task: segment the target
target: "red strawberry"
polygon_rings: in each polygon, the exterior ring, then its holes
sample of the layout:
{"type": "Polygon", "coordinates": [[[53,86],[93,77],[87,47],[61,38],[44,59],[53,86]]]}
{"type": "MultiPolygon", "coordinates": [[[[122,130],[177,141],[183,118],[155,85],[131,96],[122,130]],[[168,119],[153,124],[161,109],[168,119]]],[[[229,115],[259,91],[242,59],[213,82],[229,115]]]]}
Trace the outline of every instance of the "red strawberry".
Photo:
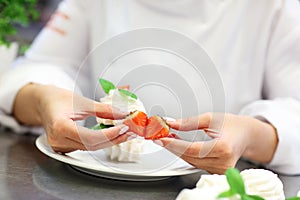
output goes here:
{"type": "Polygon", "coordinates": [[[166,123],[164,119],[159,116],[151,116],[149,119],[147,116],[144,112],[140,111],[136,111],[127,116],[123,123],[129,127],[129,130],[135,133],[140,136],[144,137],[145,139],[149,139],[153,140],[161,138],[166,137],[169,135],[169,127],[166,123]]]}
{"type": "Polygon", "coordinates": [[[160,138],[167,137],[169,134],[169,126],[168,126],[163,118],[159,116],[151,116],[148,120],[148,121],[144,136],[146,138],[144,139],[148,139],[155,140],[160,138]]]}
{"type": "Polygon", "coordinates": [[[140,136],[144,137],[144,131],[147,124],[148,118],[146,114],[144,112],[140,111],[134,111],[134,112],[127,116],[124,121],[123,124],[127,125],[129,128],[129,130],[135,133],[140,136]]]}

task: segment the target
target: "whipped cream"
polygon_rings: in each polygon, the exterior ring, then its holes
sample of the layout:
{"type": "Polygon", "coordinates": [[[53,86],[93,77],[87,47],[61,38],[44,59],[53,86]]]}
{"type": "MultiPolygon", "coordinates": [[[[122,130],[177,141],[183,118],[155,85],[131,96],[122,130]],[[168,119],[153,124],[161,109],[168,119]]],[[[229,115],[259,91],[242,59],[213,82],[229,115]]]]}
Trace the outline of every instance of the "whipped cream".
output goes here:
{"type": "Polygon", "coordinates": [[[176,199],[177,200],[198,200],[202,199],[209,200],[215,200],[216,198],[215,192],[216,194],[216,192],[210,189],[209,190],[205,190],[196,188],[192,189],[185,189],[180,192],[176,199]]]}
{"type": "MultiPolygon", "coordinates": [[[[227,183],[226,177],[223,175],[219,175],[213,174],[215,175],[202,175],[200,179],[196,185],[196,188],[192,189],[186,189],[182,190],[176,199],[177,200],[196,200],[200,199],[211,200],[216,200],[218,195],[222,192],[229,190],[229,186],[227,183]]],[[[239,196],[232,196],[234,197],[226,198],[222,198],[222,200],[239,200],[239,196]]]]}
{"type": "MultiPolygon", "coordinates": [[[[108,95],[100,99],[100,102],[111,105],[125,112],[132,112],[137,110],[139,111],[146,112],[143,104],[139,99],[135,99],[129,96],[122,94],[117,90],[119,89],[113,89],[115,90],[110,90],[108,95]]],[[[100,124],[111,125],[116,125],[122,123],[122,120],[113,120],[109,119],[97,118],[97,122],[100,124]]]]}
{"type": "MultiPolygon", "coordinates": [[[[284,200],[285,196],[283,190],[283,185],[281,181],[276,174],[270,171],[262,169],[249,169],[241,172],[241,176],[243,177],[247,194],[258,195],[262,197],[266,200],[284,200]]],[[[229,186],[226,179],[226,175],[217,175],[203,175],[202,176],[196,185],[196,188],[192,189],[185,189],[180,192],[176,199],[177,200],[195,200],[199,199],[212,200],[217,200],[217,196],[222,192],[229,190],[229,186]]],[[[239,200],[241,199],[239,195],[228,198],[222,198],[222,200],[239,200]]]]}
{"type": "Polygon", "coordinates": [[[226,179],[226,176],[222,175],[212,174],[214,175],[202,175],[201,179],[197,182],[196,187],[196,188],[205,190],[208,189],[212,189],[216,191],[214,192],[218,194],[217,195],[222,192],[229,190],[229,186],[226,179]]]}
{"type": "Polygon", "coordinates": [[[115,145],[111,147],[104,149],[105,152],[108,158],[112,160],[123,162],[137,162],[140,160],[140,156],[143,151],[144,142],[142,139],[138,138],[135,139],[131,140],[130,140],[120,144],[115,145]]]}
{"type": "Polygon", "coordinates": [[[283,190],[283,185],[281,181],[276,174],[268,170],[260,169],[249,169],[241,172],[241,175],[245,181],[245,186],[247,194],[249,194],[258,195],[262,197],[266,200],[284,200],[285,196],[283,190]]]}
{"type": "MultiPolygon", "coordinates": [[[[227,182],[226,177],[225,175],[219,175],[213,174],[215,175],[202,175],[200,179],[196,185],[196,188],[192,189],[185,189],[181,192],[180,193],[176,199],[177,200],[195,200],[199,199],[212,200],[216,200],[218,195],[222,192],[229,190],[229,186],[227,182]]],[[[222,198],[222,200],[239,200],[239,196],[233,196],[235,197],[227,198],[222,198]]]]}
{"type": "Polygon", "coordinates": [[[129,96],[122,94],[117,90],[119,89],[113,89],[115,90],[110,90],[108,95],[100,99],[101,102],[107,104],[109,104],[123,111],[129,111],[129,112],[137,110],[145,112],[145,109],[143,104],[139,99],[135,99],[129,96]]]}
{"type": "MultiPolygon", "coordinates": [[[[144,141],[140,138],[136,138],[131,140],[130,140],[120,144],[115,145],[111,147],[104,149],[107,157],[112,160],[123,162],[138,162],[143,151],[144,141]]],[[[116,89],[114,90],[110,90],[108,95],[100,99],[100,102],[111,105],[121,110],[121,111],[130,112],[137,111],[135,110],[146,112],[143,103],[139,99],[135,99],[129,96],[122,94],[116,89]]],[[[97,118],[97,122],[100,124],[111,125],[115,125],[119,124],[123,122],[123,120],[113,120],[109,119],[97,118]]]]}

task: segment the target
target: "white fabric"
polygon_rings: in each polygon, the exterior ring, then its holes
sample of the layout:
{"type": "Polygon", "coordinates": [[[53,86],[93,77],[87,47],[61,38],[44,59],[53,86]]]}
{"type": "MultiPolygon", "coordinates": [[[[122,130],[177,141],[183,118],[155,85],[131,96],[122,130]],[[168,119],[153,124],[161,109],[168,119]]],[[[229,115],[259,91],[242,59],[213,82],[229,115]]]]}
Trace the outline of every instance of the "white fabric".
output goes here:
{"type": "Polygon", "coordinates": [[[300,149],[300,103],[300,8],[298,0],[246,0],[242,1],[222,0],[167,0],[161,1],[139,0],[126,1],[120,0],[67,0],[59,5],[59,12],[66,14],[67,18],[56,14],[50,24],[51,28],[46,28],[41,32],[26,56],[25,61],[15,65],[14,71],[2,76],[0,80],[0,103],[1,115],[5,116],[4,124],[14,126],[16,131],[21,129],[16,128],[17,124],[8,122],[7,119],[14,120],[11,116],[13,101],[18,90],[28,82],[38,82],[44,84],[53,84],[73,90],[76,82],[83,93],[88,96],[93,96],[95,79],[99,74],[92,74],[99,68],[96,55],[90,57],[90,68],[79,68],[86,55],[99,44],[117,34],[131,30],[146,27],[155,27],[173,30],[188,36],[203,46],[216,65],[223,81],[226,97],[226,111],[264,118],[276,127],[279,135],[279,145],[274,158],[268,167],[277,171],[292,174],[300,173],[300,161],[299,157],[300,149]],[[59,33],[52,27],[56,28],[66,34],[59,33]],[[79,69],[80,69],[80,77],[76,77],[79,69]]]}
{"type": "Polygon", "coordinates": [[[14,60],[17,55],[18,49],[18,44],[14,42],[8,47],[4,45],[0,45],[0,61],[1,59],[0,66],[0,74],[1,74],[9,68],[11,64],[14,60]]]}

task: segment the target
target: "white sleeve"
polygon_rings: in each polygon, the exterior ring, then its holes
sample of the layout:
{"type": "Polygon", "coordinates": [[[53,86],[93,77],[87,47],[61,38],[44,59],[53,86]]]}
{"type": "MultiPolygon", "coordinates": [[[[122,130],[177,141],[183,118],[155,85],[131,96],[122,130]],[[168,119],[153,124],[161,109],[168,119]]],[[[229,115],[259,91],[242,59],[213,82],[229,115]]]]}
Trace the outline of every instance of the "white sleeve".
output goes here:
{"type": "Polygon", "coordinates": [[[300,8],[298,0],[288,0],[283,2],[282,7],[278,13],[278,17],[275,22],[270,38],[269,49],[267,55],[263,94],[264,100],[253,102],[242,109],[241,114],[257,117],[261,117],[268,121],[277,129],[279,141],[278,146],[272,161],[266,166],[269,168],[280,173],[291,174],[300,174],[300,100],[300,14],[300,8]]]}
{"type": "Polygon", "coordinates": [[[15,97],[20,88],[31,82],[43,84],[50,84],[80,93],[80,90],[75,82],[76,73],[80,64],[86,55],[88,46],[88,38],[87,34],[88,30],[84,1],[76,0],[68,0],[62,2],[48,23],[35,40],[25,56],[25,57],[15,62],[11,70],[5,73],[0,76],[0,123],[5,126],[12,128],[14,131],[19,132],[35,131],[41,132],[42,129],[35,127],[28,127],[20,125],[13,117],[12,114],[13,105],[15,97]]]}

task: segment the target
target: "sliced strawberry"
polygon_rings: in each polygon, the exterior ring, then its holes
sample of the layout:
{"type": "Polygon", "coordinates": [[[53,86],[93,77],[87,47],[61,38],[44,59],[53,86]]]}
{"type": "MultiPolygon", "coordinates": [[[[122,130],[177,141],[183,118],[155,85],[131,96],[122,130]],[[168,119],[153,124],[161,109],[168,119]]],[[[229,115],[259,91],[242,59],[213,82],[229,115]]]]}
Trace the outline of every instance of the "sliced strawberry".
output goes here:
{"type": "Polygon", "coordinates": [[[169,126],[168,126],[163,118],[159,116],[152,116],[148,119],[148,123],[146,128],[145,133],[144,135],[145,139],[149,139],[154,140],[161,138],[166,137],[169,135],[169,126]]]}
{"type": "Polygon", "coordinates": [[[166,137],[169,135],[169,127],[166,123],[164,119],[159,116],[153,116],[149,118],[147,116],[144,112],[140,111],[135,111],[126,117],[123,123],[129,127],[129,131],[131,131],[135,133],[140,136],[144,137],[145,139],[149,139],[153,140],[161,138],[166,137]]]}
{"type": "Polygon", "coordinates": [[[135,111],[126,117],[123,123],[129,127],[129,131],[131,131],[135,133],[140,136],[144,137],[144,134],[145,128],[147,124],[148,117],[147,116],[144,112],[140,111],[135,111]]]}

